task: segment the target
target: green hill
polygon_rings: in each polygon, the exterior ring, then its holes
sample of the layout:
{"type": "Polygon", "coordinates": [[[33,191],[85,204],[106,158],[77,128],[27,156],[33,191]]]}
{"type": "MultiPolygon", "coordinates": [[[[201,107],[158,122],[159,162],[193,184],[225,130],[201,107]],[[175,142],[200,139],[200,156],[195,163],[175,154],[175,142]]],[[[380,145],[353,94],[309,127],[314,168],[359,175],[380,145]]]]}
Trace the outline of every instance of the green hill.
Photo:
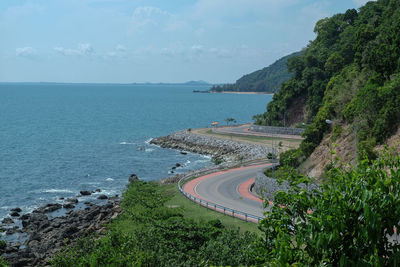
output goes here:
{"type": "Polygon", "coordinates": [[[387,138],[393,134],[399,126],[400,118],[400,0],[379,0],[369,2],[358,10],[352,9],[317,22],[314,30],[317,35],[316,39],[309,44],[302,54],[288,60],[288,70],[294,73],[293,77],[281,87],[279,93],[275,94],[272,102],[268,104],[266,113],[255,116],[257,125],[284,125],[284,119],[293,125],[297,123],[305,123],[309,125],[305,132],[305,139],[298,150],[293,154],[297,157],[296,166],[307,158],[321,142],[326,134],[333,128],[337,131],[335,135],[340,135],[340,125],[353,129],[357,129],[359,159],[376,156],[373,149],[376,145],[383,144],[387,138]],[[335,128],[327,124],[327,119],[337,122],[335,128]]]}
{"type": "Polygon", "coordinates": [[[292,77],[292,73],[288,73],[286,63],[289,58],[300,55],[302,52],[297,52],[286,56],[278,60],[269,66],[262,69],[243,76],[233,84],[228,84],[215,86],[210,89],[210,91],[217,92],[227,91],[250,92],[267,92],[271,93],[276,91],[280,87],[282,83],[287,81],[292,77]]]}

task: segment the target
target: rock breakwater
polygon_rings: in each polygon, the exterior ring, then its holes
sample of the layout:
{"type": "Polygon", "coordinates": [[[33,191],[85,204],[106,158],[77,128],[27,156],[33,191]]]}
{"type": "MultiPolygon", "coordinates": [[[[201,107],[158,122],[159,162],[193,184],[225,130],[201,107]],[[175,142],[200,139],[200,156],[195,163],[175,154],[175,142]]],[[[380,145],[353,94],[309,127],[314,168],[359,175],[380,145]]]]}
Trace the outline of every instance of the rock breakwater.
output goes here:
{"type": "Polygon", "coordinates": [[[268,153],[272,153],[273,149],[264,145],[259,145],[225,139],[215,138],[217,137],[195,134],[186,130],[182,130],[171,134],[165,137],[153,138],[150,143],[166,148],[182,150],[200,154],[209,155],[215,157],[220,157],[225,161],[235,161],[259,159],[267,157],[268,153]]]}

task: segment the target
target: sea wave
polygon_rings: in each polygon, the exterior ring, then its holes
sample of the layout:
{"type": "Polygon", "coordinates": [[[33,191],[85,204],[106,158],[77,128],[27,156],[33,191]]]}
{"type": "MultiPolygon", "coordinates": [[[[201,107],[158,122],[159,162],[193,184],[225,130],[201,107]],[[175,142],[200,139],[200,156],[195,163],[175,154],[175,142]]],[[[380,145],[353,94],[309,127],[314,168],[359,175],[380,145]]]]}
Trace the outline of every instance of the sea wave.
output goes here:
{"type": "Polygon", "coordinates": [[[123,145],[133,145],[136,143],[130,142],[121,142],[118,144],[123,145]]]}
{"type": "Polygon", "coordinates": [[[44,193],[74,193],[74,191],[67,189],[45,189],[40,192],[44,193]]]}
{"type": "Polygon", "coordinates": [[[107,178],[104,180],[109,181],[114,181],[114,179],[112,178],[107,178]]]}
{"type": "Polygon", "coordinates": [[[149,145],[150,145],[151,140],[153,140],[153,138],[150,138],[145,141],[145,143],[149,145]]]}

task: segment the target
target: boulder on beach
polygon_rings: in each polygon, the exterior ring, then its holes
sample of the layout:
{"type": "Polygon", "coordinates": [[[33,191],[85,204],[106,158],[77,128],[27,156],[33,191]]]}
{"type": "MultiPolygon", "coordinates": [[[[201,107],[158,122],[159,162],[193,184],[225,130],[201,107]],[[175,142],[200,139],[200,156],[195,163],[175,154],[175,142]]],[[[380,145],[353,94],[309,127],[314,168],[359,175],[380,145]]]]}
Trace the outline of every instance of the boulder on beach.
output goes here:
{"type": "Polygon", "coordinates": [[[4,218],[2,221],[2,224],[7,225],[14,224],[14,221],[10,218],[6,217],[8,218],[4,218]]]}
{"type": "Polygon", "coordinates": [[[66,209],[71,209],[76,208],[74,207],[76,206],[71,203],[65,203],[67,204],[63,204],[63,208],[66,209]]]}
{"type": "Polygon", "coordinates": [[[79,202],[77,198],[69,198],[65,200],[65,202],[70,203],[77,204],[79,202]]]}
{"type": "Polygon", "coordinates": [[[52,203],[48,204],[35,210],[34,212],[41,213],[49,213],[57,210],[62,208],[62,205],[58,203],[52,203]]]}
{"type": "Polygon", "coordinates": [[[14,212],[18,212],[18,213],[22,211],[22,209],[18,207],[16,208],[14,208],[9,211],[14,212]]]}
{"type": "Polygon", "coordinates": [[[139,179],[137,175],[135,174],[131,174],[129,178],[129,182],[132,182],[140,180],[139,179]]]}
{"type": "Polygon", "coordinates": [[[108,196],[104,194],[100,194],[102,195],[99,195],[97,199],[102,200],[108,199],[108,196]]]}
{"type": "Polygon", "coordinates": [[[93,194],[91,192],[86,190],[82,190],[81,192],[80,190],[80,194],[83,196],[87,196],[93,194]]]}
{"type": "Polygon", "coordinates": [[[9,214],[13,217],[19,217],[20,215],[18,212],[14,211],[9,214]]]}

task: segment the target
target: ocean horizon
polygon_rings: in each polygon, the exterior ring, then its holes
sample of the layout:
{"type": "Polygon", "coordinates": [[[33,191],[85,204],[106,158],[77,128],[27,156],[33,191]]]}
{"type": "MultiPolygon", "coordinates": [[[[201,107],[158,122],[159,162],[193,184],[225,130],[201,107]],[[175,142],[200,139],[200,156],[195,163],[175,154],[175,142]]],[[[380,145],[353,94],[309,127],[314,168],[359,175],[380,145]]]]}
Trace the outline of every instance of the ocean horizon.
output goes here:
{"type": "MultiPolygon", "coordinates": [[[[60,199],[77,196],[80,190],[90,190],[101,189],[103,194],[110,196],[122,193],[128,181],[129,175],[134,173],[144,180],[157,180],[190,170],[202,168],[212,164],[209,157],[190,153],[183,155],[179,151],[160,148],[148,143],[153,138],[184,129],[208,127],[211,122],[218,121],[223,124],[225,118],[234,117],[238,123],[250,122],[253,115],[263,112],[272,95],[196,94],[191,91],[198,89],[199,85],[171,84],[98,84],[44,83],[0,83],[0,122],[2,126],[0,130],[0,219],[8,216],[11,208],[20,207],[25,213],[47,203],[61,203],[60,199]],[[176,163],[183,165],[171,172],[176,163]]],[[[95,199],[97,195],[84,197],[88,200],[95,199]]],[[[200,86],[202,90],[210,87],[200,86]]]]}

